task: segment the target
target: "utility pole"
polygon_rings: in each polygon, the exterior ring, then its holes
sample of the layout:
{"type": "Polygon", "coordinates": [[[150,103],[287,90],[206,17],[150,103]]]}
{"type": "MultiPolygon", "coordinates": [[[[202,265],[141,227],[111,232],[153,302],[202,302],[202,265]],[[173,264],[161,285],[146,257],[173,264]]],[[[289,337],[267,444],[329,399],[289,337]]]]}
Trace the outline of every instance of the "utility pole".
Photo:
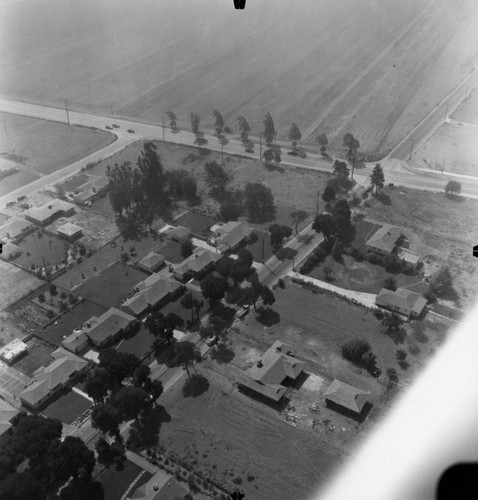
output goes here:
{"type": "Polygon", "coordinates": [[[68,108],[67,101],[65,101],[65,105],[66,109],[67,119],[68,125],[70,125],[71,127],[69,116],[69,112],[68,108]]]}
{"type": "Polygon", "coordinates": [[[262,244],[262,257],[261,261],[264,265],[264,246],[265,240],[265,236],[263,233],[262,244]]]}
{"type": "Polygon", "coordinates": [[[412,137],[410,150],[409,154],[409,156],[408,160],[411,160],[413,147],[414,143],[414,139],[412,137]]]}
{"type": "Polygon", "coordinates": [[[163,114],[162,119],[162,126],[163,138],[163,142],[165,142],[165,117],[163,114]]]}
{"type": "Polygon", "coordinates": [[[262,130],[260,133],[260,157],[259,159],[262,164],[262,130]]]}

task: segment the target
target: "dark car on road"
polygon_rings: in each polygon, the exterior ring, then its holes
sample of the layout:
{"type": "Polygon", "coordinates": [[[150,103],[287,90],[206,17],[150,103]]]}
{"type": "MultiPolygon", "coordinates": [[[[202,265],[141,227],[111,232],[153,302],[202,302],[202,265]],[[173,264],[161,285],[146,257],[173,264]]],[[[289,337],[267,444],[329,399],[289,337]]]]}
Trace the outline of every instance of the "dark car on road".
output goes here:
{"type": "Polygon", "coordinates": [[[132,129],[128,129],[127,131],[128,133],[132,133],[132,134],[136,132],[132,129]]]}

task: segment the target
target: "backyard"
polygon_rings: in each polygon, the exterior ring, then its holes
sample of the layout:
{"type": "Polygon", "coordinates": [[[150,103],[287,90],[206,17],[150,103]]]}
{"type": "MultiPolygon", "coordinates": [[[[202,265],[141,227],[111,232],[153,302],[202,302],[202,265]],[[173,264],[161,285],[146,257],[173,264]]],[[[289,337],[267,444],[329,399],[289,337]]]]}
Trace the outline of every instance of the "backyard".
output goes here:
{"type": "Polygon", "coordinates": [[[51,403],[44,409],[42,410],[42,414],[50,418],[57,419],[66,424],[70,424],[78,417],[83,414],[86,410],[92,406],[92,402],[73,390],[68,389],[67,391],[61,394],[61,396],[51,403]]]}
{"type": "Polygon", "coordinates": [[[82,285],[75,289],[75,293],[100,305],[106,308],[115,307],[119,307],[124,299],[130,294],[134,286],[139,282],[145,279],[148,275],[145,273],[120,262],[116,262],[110,266],[89,279],[82,285]]]}
{"type": "Polygon", "coordinates": [[[217,219],[195,212],[189,211],[189,210],[174,220],[174,226],[182,226],[190,229],[195,236],[200,238],[207,239],[211,235],[210,228],[218,222],[217,219]]]}
{"type": "Polygon", "coordinates": [[[34,267],[36,268],[44,266],[44,262],[49,266],[53,266],[60,265],[65,259],[71,244],[57,237],[47,234],[42,231],[37,231],[26,236],[18,245],[23,253],[15,259],[15,263],[27,269],[34,267]]]}
{"type": "Polygon", "coordinates": [[[14,368],[25,374],[29,377],[32,377],[34,372],[40,367],[49,365],[53,360],[51,353],[56,349],[41,340],[34,337],[27,342],[28,349],[28,353],[19,360],[13,364],[14,368]]]}

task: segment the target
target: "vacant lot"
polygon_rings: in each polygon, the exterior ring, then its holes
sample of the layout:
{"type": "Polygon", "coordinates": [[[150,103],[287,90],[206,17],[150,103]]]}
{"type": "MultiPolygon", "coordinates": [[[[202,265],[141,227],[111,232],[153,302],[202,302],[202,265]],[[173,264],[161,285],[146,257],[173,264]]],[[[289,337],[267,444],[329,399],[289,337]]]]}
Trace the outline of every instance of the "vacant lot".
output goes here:
{"type": "Polygon", "coordinates": [[[162,398],[162,403],[171,416],[171,420],[162,424],[160,434],[160,442],[167,450],[190,464],[199,462],[198,467],[232,491],[234,487],[233,478],[240,478],[241,484],[240,488],[250,500],[304,498],[329,478],[335,466],[339,464],[341,452],[327,441],[284,423],[279,414],[265,405],[257,404],[233,388],[230,380],[217,373],[201,368],[210,385],[208,391],[197,397],[184,398],[182,394],[182,383],[178,382],[162,398]]]}
{"type": "Polygon", "coordinates": [[[108,268],[91,278],[75,290],[76,294],[81,296],[106,308],[117,307],[121,305],[122,300],[126,298],[136,284],[149,276],[143,272],[119,262],[116,262],[108,268]]]}
{"type": "Polygon", "coordinates": [[[92,406],[92,402],[71,389],[66,392],[57,399],[46,407],[42,412],[42,414],[50,418],[57,419],[66,424],[71,424],[75,419],[92,406]]]}
{"type": "Polygon", "coordinates": [[[453,199],[446,197],[444,193],[434,193],[402,188],[398,189],[385,188],[385,193],[391,198],[391,206],[386,206],[375,200],[370,201],[371,205],[367,210],[370,217],[402,227],[409,228],[419,235],[425,244],[437,250],[438,256],[427,260],[435,267],[441,264],[445,264],[449,266],[455,278],[454,283],[459,294],[462,307],[466,309],[476,302],[478,291],[476,276],[478,272],[478,262],[471,257],[471,249],[478,239],[478,224],[476,218],[478,211],[478,201],[466,198],[453,199]]]}
{"type": "Polygon", "coordinates": [[[463,102],[451,116],[451,118],[456,120],[460,122],[471,124],[478,125],[478,93],[476,89],[475,89],[471,96],[463,102]]]}
{"type": "Polygon", "coordinates": [[[34,276],[8,262],[0,261],[0,274],[2,278],[0,284],[0,310],[4,309],[15,302],[22,297],[39,288],[44,283],[34,276]]]}
{"type": "MultiPolygon", "coordinates": [[[[353,305],[324,293],[315,293],[287,280],[285,289],[277,288],[274,292],[277,301],[272,308],[276,314],[275,321],[267,327],[258,321],[259,317],[253,313],[249,314],[244,321],[236,323],[237,331],[260,349],[265,351],[275,339],[279,339],[295,347],[300,355],[309,361],[312,370],[325,377],[337,378],[369,391],[378,396],[384,391],[379,379],[375,379],[343,359],[341,355],[341,347],[344,342],[353,338],[359,338],[368,341],[377,357],[377,362],[384,378],[386,368],[395,368],[400,374],[400,378],[411,378],[414,370],[409,368],[406,372],[399,368],[395,358],[398,346],[387,336],[382,333],[380,321],[375,318],[372,312],[362,307],[353,305]]],[[[416,358],[409,362],[419,364],[422,359],[416,358]]]]}
{"type": "MultiPolygon", "coordinates": [[[[33,118],[5,113],[0,113],[0,118],[5,123],[6,134],[1,134],[0,141],[0,154],[7,160],[12,161],[19,170],[29,172],[35,176],[49,174],[82,158],[106,146],[114,140],[115,136],[107,132],[80,127],[33,118]]],[[[5,178],[5,182],[9,182],[9,178],[5,178]]],[[[19,174],[13,174],[13,178],[19,174]]]]}
{"type": "MultiPolygon", "coordinates": [[[[317,196],[318,191],[323,191],[329,175],[321,172],[289,167],[279,170],[271,170],[261,166],[257,160],[250,159],[237,156],[225,156],[225,168],[232,178],[227,188],[232,191],[238,188],[243,188],[248,182],[264,184],[272,190],[277,208],[276,223],[294,225],[289,213],[300,208],[308,212],[310,218],[299,225],[299,229],[303,228],[316,212],[317,196]]],[[[166,170],[185,169],[194,176],[198,185],[198,192],[203,199],[196,209],[211,215],[212,219],[198,217],[198,226],[193,228],[202,232],[213,224],[217,217],[220,204],[209,195],[209,187],[206,182],[204,163],[214,161],[221,163],[221,154],[216,152],[211,152],[205,157],[201,156],[195,148],[157,142],[157,151],[166,170]]],[[[143,147],[144,142],[139,142],[130,146],[108,159],[95,166],[92,170],[95,174],[102,174],[106,169],[107,165],[121,164],[126,161],[135,163],[143,147]]],[[[191,227],[196,214],[184,216],[175,222],[181,226],[181,219],[187,227],[191,227]]],[[[255,224],[259,228],[267,228],[273,221],[262,224],[255,224]]],[[[179,216],[184,213],[184,207],[178,206],[176,211],[179,216]]],[[[102,201],[104,205],[108,201],[102,201]]]]}
{"type": "Polygon", "coordinates": [[[443,124],[418,151],[414,154],[414,158],[427,164],[428,167],[440,171],[444,168],[447,172],[453,172],[470,175],[478,176],[478,125],[468,125],[460,123],[452,122],[443,124]]]}
{"type": "Polygon", "coordinates": [[[476,47],[476,10],[471,2],[456,7],[447,0],[409,0],[365,3],[355,0],[327,3],[309,0],[297,5],[282,0],[272,11],[266,2],[255,2],[249,6],[245,16],[238,17],[232,9],[211,4],[205,17],[202,4],[192,4],[186,17],[182,5],[172,0],[155,3],[141,10],[132,0],[98,6],[94,1],[78,2],[70,9],[30,1],[6,5],[3,20],[5,27],[15,26],[15,30],[7,30],[0,54],[0,89],[2,93],[20,95],[64,107],[65,99],[72,106],[121,115],[159,123],[166,110],[177,111],[180,126],[189,126],[189,113],[192,109],[203,117],[203,127],[212,127],[211,109],[219,109],[232,126],[238,115],[245,114],[256,134],[266,111],[273,113],[280,135],[285,137],[292,121],[296,121],[311,142],[319,130],[328,132],[339,146],[344,132],[349,131],[357,135],[365,150],[387,150],[456,84],[476,61],[472,53],[463,54],[463,47],[476,47]],[[73,67],[67,62],[80,59],[83,64],[73,67]],[[19,34],[30,33],[27,40],[19,34]],[[74,32],[66,27],[76,25],[74,32]],[[32,24],[43,28],[31,29],[32,24]]]}

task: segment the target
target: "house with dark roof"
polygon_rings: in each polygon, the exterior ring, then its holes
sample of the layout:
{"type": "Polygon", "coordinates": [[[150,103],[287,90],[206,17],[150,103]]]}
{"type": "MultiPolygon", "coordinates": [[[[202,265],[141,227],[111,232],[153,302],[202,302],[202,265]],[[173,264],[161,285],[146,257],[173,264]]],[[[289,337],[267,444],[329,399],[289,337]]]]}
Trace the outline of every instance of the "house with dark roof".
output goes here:
{"type": "Polygon", "coordinates": [[[332,383],[324,393],[326,404],[329,408],[356,419],[360,420],[364,417],[366,410],[366,406],[369,401],[369,393],[336,379],[332,383]]]}
{"type": "Polygon", "coordinates": [[[27,408],[36,410],[42,406],[53,397],[76,380],[78,375],[87,365],[87,361],[69,352],[62,348],[59,348],[50,355],[54,360],[50,365],[38,368],[33,375],[33,381],[19,395],[21,401],[27,408]]]}
{"type": "Polygon", "coordinates": [[[213,234],[208,241],[209,244],[216,247],[221,253],[228,252],[232,252],[238,249],[243,244],[249,241],[251,237],[256,231],[243,222],[237,221],[232,221],[225,224],[217,225],[213,234]]]}
{"type": "Polygon", "coordinates": [[[100,348],[112,343],[117,340],[125,333],[129,332],[137,325],[137,321],[135,317],[130,315],[125,312],[115,308],[111,308],[98,317],[94,316],[87,321],[83,327],[83,331],[94,346],[100,348]]]}
{"type": "Polygon", "coordinates": [[[394,253],[400,245],[404,237],[403,236],[401,228],[387,224],[383,224],[382,227],[375,231],[374,233],[366,242],[367,249],[370,251],[376,252],[382,255],[388,255],[394,253]]]}
{"type": "Polygon", "coordinates": [[[183,286],[179,283],[175,282],[157,274],[153,274],[136,285],[133,290],[133,294],[122,303],[121,308],[129,314],[138,316],[149,310],[159,308],[174,300],[180,296],[183,291],[183,286]]]}
{"type": "Polygon", "coordinates": [[[181,226],[177,226],[167,231],[167,237],[174,242],[183,243],[190,238],[191,238],[192,234],[191,230],[185,227],[181,226]]]}
{"type": "Polygon", "coordinates": [[[0,241],[5,242],[3,243],[9,242],[15,244],[22,240],[23,238],[34,230],[34,226],[32,223],[21,218],[13,218],[4,225],[0,227],[0,241]]]}
{"type": "Polygon", "coordinates": [[[405,288],[399,288],[394,291],[384,288],[382,288],[376,297],[375,303],[379,306],[404,315],[408,317],[418,317],[421,315],[427,304],[427,300],[421,295],[405,288]]]}
{"type": "Polygon", "coordinates": [[[62,340],[62,346],[69,351],[75,354],[80,354],[86,350],[89,346],[89,340],[86,334],[82,329],[74,330],[69,336],[62,340]]]}
{"type": "Polygon", "coordinates": [[[150,273],[154,273],[160,269],[165,265],[165,259],[162,255],[152,251],[140,260],[136,264],[140,269],[150,273]]]}
{"type": "Polygon", "coordinates": [[[181,281],[186,281],[192,278],[197,279],[201,279],[206,274],[210,272],[214,269],[216,263],[222,258],[222,254],[218,253],[215,253],[205,249],[199,249],[181,263],[173,267],[173,274],[175,278],[181,281]]]}
{"type": "Polygon", "coordinates": [[[250,391],[270,402],[277,403],[284,397],[288,390],[288,388],[303,372],[305,367],[305,363],[295,358],[295,354],[289,346],[277,340],[268,350],[264,352],[261,358],[239,378],[238,385],[241,390],[250,391]]]}

